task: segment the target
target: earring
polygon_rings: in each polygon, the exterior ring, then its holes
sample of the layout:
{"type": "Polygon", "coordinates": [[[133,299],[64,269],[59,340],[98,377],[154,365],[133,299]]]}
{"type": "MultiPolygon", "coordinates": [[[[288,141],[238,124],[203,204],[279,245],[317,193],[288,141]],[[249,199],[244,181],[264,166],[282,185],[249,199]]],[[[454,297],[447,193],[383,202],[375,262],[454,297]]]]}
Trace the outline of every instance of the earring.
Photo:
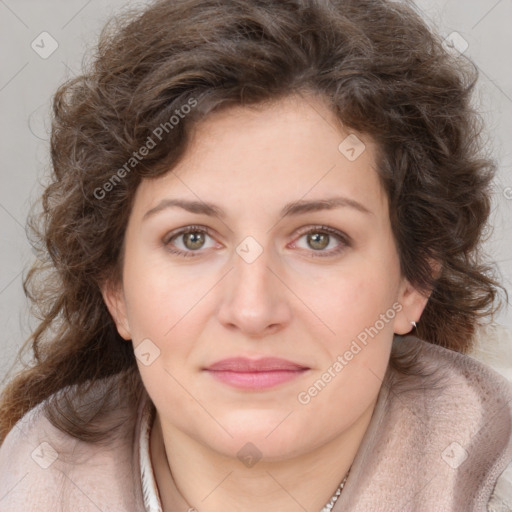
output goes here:
{"type": "Polygon", "coordinates": [[[417,323],[414,321],[411,322],[411,323],[414,329],[415,328],[417,327],[417,323]]]}

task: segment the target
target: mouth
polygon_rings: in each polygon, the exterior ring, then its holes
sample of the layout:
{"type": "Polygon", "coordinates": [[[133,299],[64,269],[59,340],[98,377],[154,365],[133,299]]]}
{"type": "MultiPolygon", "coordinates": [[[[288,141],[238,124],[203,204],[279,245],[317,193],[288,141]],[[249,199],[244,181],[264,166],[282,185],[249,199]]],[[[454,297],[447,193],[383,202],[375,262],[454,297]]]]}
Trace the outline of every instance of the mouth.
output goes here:
{"type": "Polygon", "coordinates": [[[247,358],[238,357],[223,360],[216,362],[203,370],[207,372],[216,380],[233,387],[241,389],[252,390],[261,390],[271,388],[290,381],[306,373],[310,368],[297,363],[282,359],[270,358],[251,359],[247,358]]]}

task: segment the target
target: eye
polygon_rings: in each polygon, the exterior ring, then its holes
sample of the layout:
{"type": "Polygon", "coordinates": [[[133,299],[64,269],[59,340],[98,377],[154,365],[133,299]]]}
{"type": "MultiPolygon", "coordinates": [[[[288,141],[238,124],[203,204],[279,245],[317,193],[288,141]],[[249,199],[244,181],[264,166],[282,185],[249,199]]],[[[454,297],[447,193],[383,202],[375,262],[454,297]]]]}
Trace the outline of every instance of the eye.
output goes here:
{"type": "Polygon", "coordinates": [[[315,226],[302,233],[297,242],[294,242],[294,246],[304,249],[310,252],[312,257],[325,257],[337,255],[351,245],[348,236],[341,232],[332,228],[325,226],[315,226]],[[305,246],[299,244],[300,240],[304,240],[305,246]]]}
{"type": "Polygon", "coordinates": [[[201,249],[207,249],[215,247],[215,243],[210,234],[210,230],[203,226],[189,226],[170,233],[164,238],[163,243],[171,253],[186,257],[198,255],[201,249]],[[210,243],[208,244],[208,239],[210,239],[210,243]]]}
{"type": "MultiPolygon", "coordinates": [[[[314,257],[327,257],[337,255],[351,245],[349,237],[342,232],[326,226],[313,226],[302,232],[296,242],[292,242],[292,247],[297,247],[306,250],[314,257]],[[306,246],[300,244],[300,240],[304,240],[306,246]]],[[[191,225],[169,233],[163,240],[164,245],[168,251],[174,254],[185,257],[192,257],[199,256],[203,250],[213,248],[217,246],[215,240],[212,238],[210,229],[204,226],[191,225]]]]}

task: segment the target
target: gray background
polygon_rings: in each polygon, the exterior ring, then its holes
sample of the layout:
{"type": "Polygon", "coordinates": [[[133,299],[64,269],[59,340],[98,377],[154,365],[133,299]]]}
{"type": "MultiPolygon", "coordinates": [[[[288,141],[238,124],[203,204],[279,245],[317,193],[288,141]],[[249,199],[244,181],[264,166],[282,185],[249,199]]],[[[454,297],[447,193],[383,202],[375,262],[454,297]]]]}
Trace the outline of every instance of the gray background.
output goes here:
{"type": "MultiPolygon", "coordinates": [[[[52,94],[61,82],[79,73],[84,52],[93,46],[106,19],[125,6],[134,6],[144,3],[119,0],[0,0],[0,39],[2,51],[2,65],[0,69],[0,153],[1,157],[0,176],[0,315],[1,337],[0,378],[5,380],[9,368],[15,363],[17,351],[36,323],[29,315],[21,284],[23,275],[34,257],[26,237],[24,227],[30,205],[41,194],[41,184],[49,167],[47,114],[52,94]],[[30,47],[33,41],[40,41],[42,32],[48,32],[57,42],[58,48],[45,60],[30,47]]],[[[495,188],[492,222],[495,231],[486,246],[488,256],[498,263],[503,282],[512,296],[512,159],[511,154],[512,116],[512,69],[510,56],[512,48],[512,0],[421,0],[416,3],[426,19],[445,37],[456,31],[463,38],[455,46],[468,42],[464,54],[474,60],[481,74],[477,98],[487,124],[487,134],[500,169],[495,188]]],[[[502,326],[512,329],[512,315],[510,307],[506,307],[495,319],[502,326]]],[[[48,39],[44,48],[49,49],[48,39]]]]}

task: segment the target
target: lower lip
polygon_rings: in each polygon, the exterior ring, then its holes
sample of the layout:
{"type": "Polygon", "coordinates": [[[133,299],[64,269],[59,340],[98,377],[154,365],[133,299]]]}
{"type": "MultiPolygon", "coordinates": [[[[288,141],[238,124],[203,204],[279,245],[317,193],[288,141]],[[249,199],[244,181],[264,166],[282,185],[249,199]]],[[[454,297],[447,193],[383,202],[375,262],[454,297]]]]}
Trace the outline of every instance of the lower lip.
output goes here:
{"type": "Polygon", "coordinates": [[[207,371],[216,379],[224,383],[240,389],[252,389],[254,390],[267,389],[292,380],[304,374],[308,369],[300,370],[280,370],[253,372],[216,371],[211,370],[207,371]]]}

